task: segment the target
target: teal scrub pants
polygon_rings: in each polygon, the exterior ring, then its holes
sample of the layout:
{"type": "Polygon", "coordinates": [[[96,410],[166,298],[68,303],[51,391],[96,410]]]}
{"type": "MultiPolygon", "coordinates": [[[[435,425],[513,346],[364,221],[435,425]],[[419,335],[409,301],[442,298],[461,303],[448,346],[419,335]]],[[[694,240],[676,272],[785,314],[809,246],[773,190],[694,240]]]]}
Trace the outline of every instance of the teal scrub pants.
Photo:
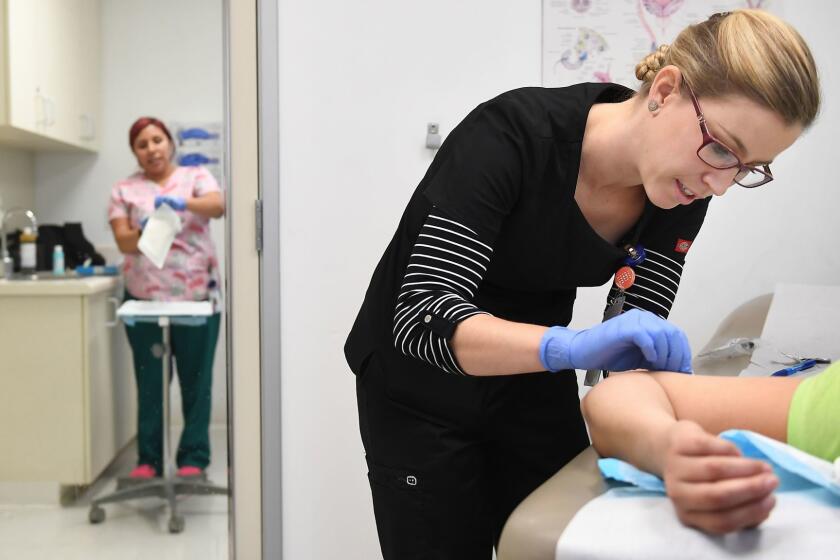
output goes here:
{"type": "MultiPolygon", "coordinates": [[[[177,466],[193,466],[205,469],[210,460],[209,424],[211,409],[213,364],[220,323],[220,313],[209,316],[207,322],[200,326],[171,326],[171,346],[181,391],[184,426],[179,443],[176,458],[177,466]]],[[[154,467],[159,475],[163,473],[162,425],[162,359],[153,355],[153,345],[162,343],[162,330],[156,323],[137,322],[134,326],[126,326],[126,331],[132,350],[138,397],[138,464],[148,464],[154,467]]],[[[126,293],[126,300],[137,299],[126,293]]]]}

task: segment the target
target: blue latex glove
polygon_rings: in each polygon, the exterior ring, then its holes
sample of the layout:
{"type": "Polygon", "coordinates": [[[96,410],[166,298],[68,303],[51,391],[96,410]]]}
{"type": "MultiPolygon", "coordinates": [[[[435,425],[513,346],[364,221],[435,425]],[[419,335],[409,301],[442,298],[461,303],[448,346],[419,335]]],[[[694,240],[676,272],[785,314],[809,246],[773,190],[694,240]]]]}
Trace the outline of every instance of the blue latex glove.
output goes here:
{"type": "Polygon", "coordinates": [[[178,196],[159,195],[155,197],[154,205],[156,209],[163,204],[167,204],[172,208],[177,211],[182,211],[186,209],[186,199],[178,196]]]}
{"type": "Polygon", "coordinates": [[[540,361],[549,372],[564,369],[602,369],[612,371],[623,371],[637,369],[673,371],[691,373],[691,350],[686,336],[679,328],[649,312],[632,309],[592,328],[578,331],[562,327],[551,327],[543,336],[539,350],[540,361]]]}

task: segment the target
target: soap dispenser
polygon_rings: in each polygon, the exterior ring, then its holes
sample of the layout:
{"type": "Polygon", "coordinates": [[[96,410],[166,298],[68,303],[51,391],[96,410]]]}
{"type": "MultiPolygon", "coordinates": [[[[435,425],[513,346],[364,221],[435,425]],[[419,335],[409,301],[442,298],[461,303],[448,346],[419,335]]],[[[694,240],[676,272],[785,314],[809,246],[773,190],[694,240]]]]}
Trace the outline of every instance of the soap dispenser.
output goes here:
{"type": "Polygon", "coordinates": [[[35,274],[37,267],[37,234],[29,227],[25,227],[20,236],[20,258],[21,272],[29,274],[35,274]]]}

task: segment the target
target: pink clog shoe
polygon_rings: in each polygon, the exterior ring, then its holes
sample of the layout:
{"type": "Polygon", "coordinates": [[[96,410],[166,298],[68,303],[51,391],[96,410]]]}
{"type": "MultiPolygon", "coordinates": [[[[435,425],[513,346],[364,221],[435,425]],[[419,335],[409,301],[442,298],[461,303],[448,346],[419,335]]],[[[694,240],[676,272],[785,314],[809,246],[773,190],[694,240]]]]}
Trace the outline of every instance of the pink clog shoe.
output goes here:
{"type": "Polygon", "coordinates": [[[140,464],[131,471],[129,475],[130,478],[141,479],[147,479],[154,478],[157,474],[155,468],[148,464],[140,464]]]}
{"type": "Polygon", "coordinates": [[[186,465],[179,468],[177,472],[177,477],[191,477],[200,476],[203,474],[203,470],[198,467],[190,465],[186,465]]]}

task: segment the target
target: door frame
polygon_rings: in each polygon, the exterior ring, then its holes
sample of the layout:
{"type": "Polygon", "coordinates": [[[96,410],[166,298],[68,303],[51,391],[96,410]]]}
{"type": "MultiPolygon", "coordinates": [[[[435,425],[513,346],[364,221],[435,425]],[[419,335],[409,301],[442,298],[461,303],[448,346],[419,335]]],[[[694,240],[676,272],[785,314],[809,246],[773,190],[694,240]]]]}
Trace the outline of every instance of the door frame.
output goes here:
{"type": "Polygon", "coordinates": [[[236,559],[280,559],[282,554],[282,504],[280,491],[279,260],[279,119],[277,16],[277,0],[224,0],[225,18],[225,68],[226,88],[225,109],[228,126],[227,166],[230,186],[226,190],[227,218],[226,241],[226,275],[229,447],[229,483],[231,489],[229,527],[230,557],[236,559]],[[261,216],[260,207],[267,211],[261,216]]]}
{"type": "Polygon", "coordinates": [[[261,392],[262,446],[262,552],[265,559],[282,560],[283,526],[282,522],[281,399],[281,359],[280,312],[281,308],[280,231],[280,150],[279,113],[280,109],[279,86],[279,0],[258,0],[257,12],[258,106],[259,130],[259,179],[260,197],[258,233],[261,240],[260,285],[261,392]]]}

